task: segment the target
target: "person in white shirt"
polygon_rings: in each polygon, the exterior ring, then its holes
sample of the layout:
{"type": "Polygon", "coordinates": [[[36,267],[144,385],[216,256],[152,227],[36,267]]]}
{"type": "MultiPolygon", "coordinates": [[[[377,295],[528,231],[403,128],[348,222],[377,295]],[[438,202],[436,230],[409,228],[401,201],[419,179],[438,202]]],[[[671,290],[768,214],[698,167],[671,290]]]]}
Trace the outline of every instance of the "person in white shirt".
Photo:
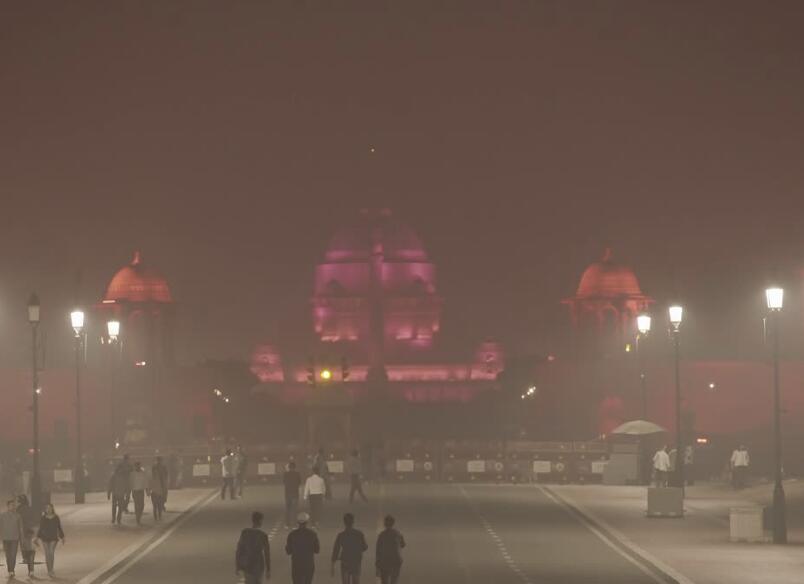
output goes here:
{"type": "Polygon", "coordinates": [[[667,446],[665,446],[656,452],[653,458],[653,466],[655,475],[656,487],[664,487],[668,486],[668,474],[671,467],[670,457],[667,450],[667,446]]]}
{"type": "Polygon", "coordinates": [[[320,522],[323,505],[323,501],[327,490],[325,480],[321,477],[319,468],[314,466],[312,475],[307,478],[304,488],[303,497],[308,502],[312,525],[317,526],[320,522]]]}
{"type": "Polygon", "coordinates": [[[146,473],[140,462],[136,462],[130,476],[130,484],[132,496],[134,503],[136,521],[137,525],[141,525],[141,521],[144,510],[146,489],[147,490],[150,478],[146,473]]]}
{"type": "Polygon", "coordinates": [[[235,499],[235,487],[234,482],[237,469],[237,459],[231,450],[227,450],[225,455],[221,459],[222,477],[223,481],[221,493],[221,500],[225,499],[226,491],[229,488],[230,499],[235,499]]]}
{"type": "Polygon", "coordinates": [[[745,486],[750,460],[749,453],[744,445],[741,445],[733,451],[730,462],[732,474],[732,484],[735,489],[739,489],[745,486]]]}

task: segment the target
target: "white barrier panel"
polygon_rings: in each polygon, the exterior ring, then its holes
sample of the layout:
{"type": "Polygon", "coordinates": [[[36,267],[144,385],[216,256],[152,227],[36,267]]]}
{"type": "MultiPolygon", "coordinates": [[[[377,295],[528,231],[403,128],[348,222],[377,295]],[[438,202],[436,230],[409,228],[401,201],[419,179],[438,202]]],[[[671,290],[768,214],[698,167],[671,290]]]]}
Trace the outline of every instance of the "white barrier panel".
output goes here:
{"type": "Polygon", "coordinates": [[[262,476],[269,475],[276,475],[276,464],[271,462],[262,462],[257,464],[257,469],[258,475],[262,476]]]}
{"type": "Polygon", "coordinates": [[[327,461],[327,466],[330,473],[335,474],[342,474],[344,471],[344,465],[343,461],[327,461]]]}
{"type": "Polygon", "coordinates": [[[486,469],[486,460],[471,460],[467,462],[467,471],[470,473],[485,473],[486,469]]]}
{"type": "Polygon", "coordinates": [[[54,483],[71,483],[72,481],[73,474],[71,469],[56,469],[53,471],[54,479],[54,483]]]}
{"type": "Polygon", "coordinates": [[[396,472],[403,473],[410,473],[414,472],[414,460],[410,459],[396,459],[396,472]]]}
{"type": "Polygon", "coordinates": [[[533,472],[536,474],[547,474],[551,473],[552,467],[550,461],[537,460],[533,462],[533,472]]]}
{"type": "Polygon", "coordinates": [[[603,474],[603,473],[608,461],[591,461],[591,472],[594,474],[603,474]]]}
{"type": "Polygon", "coordinates": [[[193,464],[193,477],[210,477],[210,464],[193,464]]]}

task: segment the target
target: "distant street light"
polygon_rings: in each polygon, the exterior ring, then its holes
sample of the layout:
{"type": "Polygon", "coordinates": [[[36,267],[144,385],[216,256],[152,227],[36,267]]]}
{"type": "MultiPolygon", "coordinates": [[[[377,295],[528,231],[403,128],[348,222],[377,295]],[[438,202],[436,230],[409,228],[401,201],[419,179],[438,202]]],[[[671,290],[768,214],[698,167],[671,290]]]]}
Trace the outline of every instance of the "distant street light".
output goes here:
{"type": "Polygon", "coordinates": [[[76,396],[76,456],[74,484],[75,503],[81,504],[85,503],[82,441],[81,391],[81,355],[85,317],[84,311],[77,309],[70,313],[71,325],[75,334],[76,396]]]}
{"type": "Polygon", "coordinates": [[[673,340],[674,348],[675,380],[676,439],[676,454],[675,458],[676,472],[676,483],[682,490],[683,496],[685,486],[684,465],[684,447],[682,434],[681,395],[680,370],[680,328],[683,318],[683,306],[676,304],[670,306],[668,312],[673,340]]]}
{"type": "Polygon", "coordinates": [[[779,544],[787,544],[786,507],[785,495],[783,485],[783,472],[782,449],[780,385],[779,358],[779,323],[778,316],[783,307],[784,289],[777,287],[771,287],[766,290],[766,300],[770,315],[770,324],[772,340],[773,360],[774,414],[774,445],[775,481],[773,495],[773,542],[779,544]]]}
{"type": "Polygon", "coordinates": [[[639,369],[640,382],[642,397],[642,419],[647,421],[647,390],[644,351],[641,345],[643,340],[649,333],[651,329],[651,315],[643,313],[637,316],[637,328],[639,333],[636,340],[636,346],[639,369]]]}
{"type": "Polygon", "coordinates": [[[37,294],[31,293],[28,302],[28,320],[31,326],[32,334],[32,386],[33,408],[33,446],[32,475],[30,489],[34,516],[38,516],[42,509],[42,492],[41,487],[39,433],[39,402],[38,355],[37,336],[40,319],[40,302],[37,294]]]}

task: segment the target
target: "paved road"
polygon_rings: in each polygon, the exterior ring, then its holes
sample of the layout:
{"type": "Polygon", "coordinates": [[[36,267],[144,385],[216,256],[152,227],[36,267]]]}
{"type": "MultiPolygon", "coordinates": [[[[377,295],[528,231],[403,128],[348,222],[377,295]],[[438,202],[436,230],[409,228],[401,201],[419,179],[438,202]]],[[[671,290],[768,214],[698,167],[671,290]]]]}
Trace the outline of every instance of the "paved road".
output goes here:
{"type": "MultiPolygon", "coordinates": [[[[384,513],[393,513],[409,544],[403,570],[403,582],[409,584],[454,584],[603,583],[631,584],[654,583],[658,581],[616,550],[542,490],[532,486],[458,485],[419,485],[388,484],[368,487],[369,503],[350,506],[344,499],[344,486],[339,486],[335,501],[327,509],[325,523],[319,533],[323,549],[317,563],[316,582],[332,582],[329,573],[329,555],[341,514],[352,509],[358,517],[358,523],[372,543],[384,513]]],[[[195,584],[235,582],[233,567],[234,548],[240,529],[248,524],[250,512],[257,508],[266,514],[265,530],[272,533],[273,582],[290,583],[289,566],[283,549],[286,531],[282,525],[281,489],[277,486],[256,486],[248,490],[244,499],[233,501],[213,500],[184,522],[166,539],[112,581],[122,584],[162,583],[195,584]]],[[[364,572],[373,577],[371,550],[365,560],[364,572]]],[[[374,582],[373,578],[364,576],[363,583],[374,582]]],[[[108,575],[97,582],[110,582],[108,575]]]]}

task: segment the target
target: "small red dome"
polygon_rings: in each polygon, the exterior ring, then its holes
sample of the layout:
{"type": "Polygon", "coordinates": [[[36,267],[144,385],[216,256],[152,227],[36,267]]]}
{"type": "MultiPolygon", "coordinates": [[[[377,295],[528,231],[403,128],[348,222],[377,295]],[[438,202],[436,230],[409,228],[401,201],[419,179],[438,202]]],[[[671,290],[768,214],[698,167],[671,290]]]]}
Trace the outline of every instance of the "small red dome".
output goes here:
{"type": "Polygon", "coordinates": [[[140,252],[135,252],[132,262],[118,271],[109,283],[104,300],[109,301],[121,301],[139,303],[151,302],[166,303],[172,303],[171,294],[166,280],[154,270],[142,264],[140,252]]]}
{"type": "Polygon", "coordinates": [[[576,297],[586,298],[642,297],[643,295],[636,277],[632,270],[626,266],[617,263],[612,260],[611,250],[607,249],[602,259],[590,265],[585,271],[581,278],[576,297]]]}
{"type": "Polygon", "coordinates": [[[395,261],[428,262],[427,255],[421,240],[411,228],[396,219],[389,210],[374,211],[364,210],[353,223],[338,231],[331,240],[326,253],[326,260],[330,262],[366,261],[375,251],[381,251],[386,260],[395,261]],[[374,249],[379,244],[380,250],[374,249]]]}

